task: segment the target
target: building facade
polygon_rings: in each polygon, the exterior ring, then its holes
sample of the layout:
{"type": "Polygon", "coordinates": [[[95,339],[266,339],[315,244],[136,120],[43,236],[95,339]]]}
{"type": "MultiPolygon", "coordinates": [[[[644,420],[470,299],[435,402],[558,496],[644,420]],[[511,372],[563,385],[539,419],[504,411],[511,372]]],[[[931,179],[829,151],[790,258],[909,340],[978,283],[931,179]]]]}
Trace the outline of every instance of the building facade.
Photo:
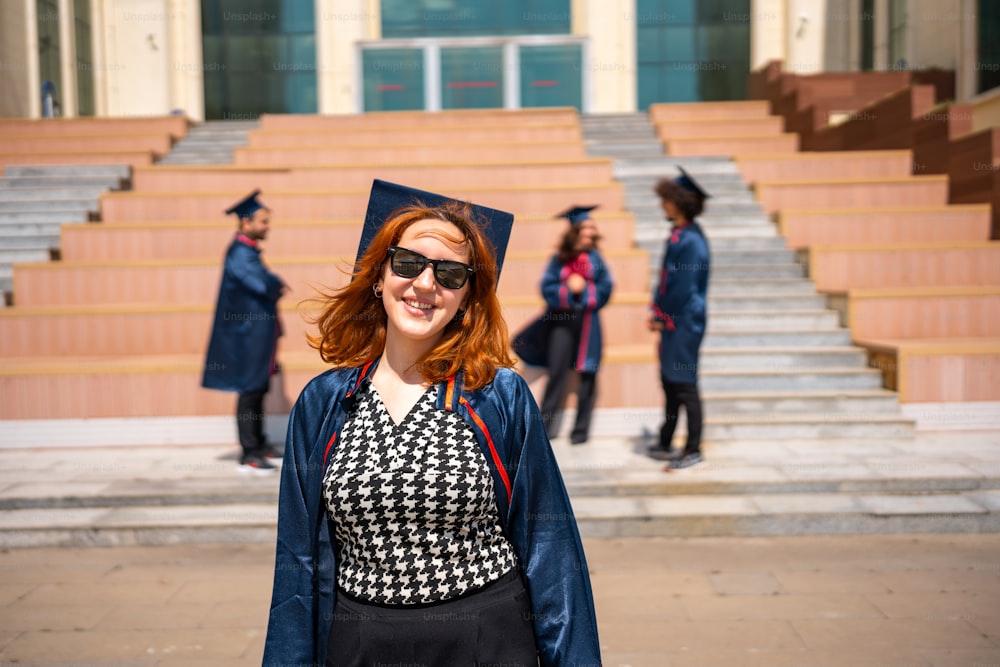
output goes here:
{"type": "Polygon", "coordinates": [[[940,69],[956,71],[956,99],[965,100],[1000,84],[1000,4],[992,0],[506,0],[500,4],[492,0],[5,0],[0,7],[0,117],[97,116],[185,114],[193,119],[252,119],[263,113],[349,113],[380,110],[570,106],[593,113],[641,110],[656,102],[745,99],[747,73],[777,59],[787,71],[799,73],[904,69],[940,69]]]}

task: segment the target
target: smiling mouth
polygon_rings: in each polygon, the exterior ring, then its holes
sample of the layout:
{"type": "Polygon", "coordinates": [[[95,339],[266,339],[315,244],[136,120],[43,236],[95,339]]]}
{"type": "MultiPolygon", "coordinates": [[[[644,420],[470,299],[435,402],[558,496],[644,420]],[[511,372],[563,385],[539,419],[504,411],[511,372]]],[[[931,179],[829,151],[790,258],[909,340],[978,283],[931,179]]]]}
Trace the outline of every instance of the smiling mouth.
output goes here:
{"type": "Polygon", "coordinates": [[[425,311],[428,311],[434,309],[434,305],[412,300],[404,299],[403,302],[410,307],[425,311]]]}

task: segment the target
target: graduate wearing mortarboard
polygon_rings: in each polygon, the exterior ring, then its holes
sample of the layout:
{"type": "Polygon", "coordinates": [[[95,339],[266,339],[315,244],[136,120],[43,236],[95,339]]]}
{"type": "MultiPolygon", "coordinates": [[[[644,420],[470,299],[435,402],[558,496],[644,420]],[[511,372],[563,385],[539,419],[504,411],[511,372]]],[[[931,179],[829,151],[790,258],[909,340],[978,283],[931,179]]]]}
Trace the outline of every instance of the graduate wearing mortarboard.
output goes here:
{"type": "Polygon", "coordinates": [[[276,353],[277,338],[282,334],[277,312],[277,302],[288,289],[280,277],[268,270],[260,258],[259,242],[265,239],[269,230],[270,212],[258,199],[260,191],[256,190],[224,212],[228,215],[237,215],[238,230],[226,252],[212,331],[207,352],[202,387],[238,393],[237,410],[237,426],[241,447],[240,470],[262,474],[274,473],[277,468],[267,459],[277,457],[280,453],[266,442],[263,425],[263,403],[272,375],[277,372],[276,353]]]}
{"type": "Polygon", "coordinates": [[[274,584],[263,665],[485,664],[598,665],[601,661],[592,593],[584,553],[565,487],[529,387],[515,371],[496,289],[513,215],[402,186],[375,180],[350,284],[326,296],[312,344],[333,368],[312,380],[301,393],[290,416],[280,490],[274,584]]]}
{"type": "Polygon", "coordinates": [[[596,378],[602,355],[602,333],[599,312],[607,303],[614,288],[611,274],[597,247],[600,237],[590,213],[597,206],[574,206],[556,216],[566,218],[570,223],[541,280],[541,292],[546,304],[546,313],[515,337],[514,348],[527,363],[544,366],[548,369],[548,378],[541,406],[542,416],[551,438],[560,430],[556,417],[568,391],[568,381],[573,370],[578,374],[577,407],[575,422],[570,434],[571,444],[580,444],[588,441],[592,414],[597,395],[596,378]]]}
{"type": "Polygon", "coordinates": [[[654,188],[661,201],[662,209],[673,226],[666,245],[659,283],[654,291],[648,328],[661,333],[659,350],[661,382],[666,395],[665,420],[661,428],[658,444],[650,449],[650,455],[657,459],[670,461],[669,468],[686,468],[702,461],[701,440],[703,421],[702,406],[697,383],[700,346],[706,329],[707,290],[710,271],[710,252],[708,243],[695,218],[700,215],[709,196],[683,168],[679,168],[680,176],[673,180],[661,179],[654,188]],[[680,406],[685,408],[688,431],[684,449],[674,450],[672,443],[680,406]]]}

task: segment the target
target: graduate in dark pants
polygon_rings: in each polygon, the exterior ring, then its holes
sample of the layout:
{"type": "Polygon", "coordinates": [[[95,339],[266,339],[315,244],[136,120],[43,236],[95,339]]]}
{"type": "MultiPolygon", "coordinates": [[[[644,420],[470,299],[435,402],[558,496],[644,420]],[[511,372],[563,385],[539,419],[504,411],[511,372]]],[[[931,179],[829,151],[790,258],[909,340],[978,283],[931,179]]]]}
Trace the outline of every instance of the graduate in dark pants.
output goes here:
{"type": "Polygon", "coordinates": [[[569,378],[574,370],[578,375],[577,414],[570,438],[571,444],[581,444],[588,440],[592,414],[596,399],[596,378],[602,354],[602,336],[599,310],[607,304],[613,289],[612,277],[597,247],[600,237],[589,212],[597,206],[572,208],[559,215],[568,219],[571,225],[562,238],[558,251],[550,261],[541,283],[541,292],[548,308],[544,316],[546,361],[548,381],[541,405],[542,418],[550,437],[554,437],[558,429],[555,416],[567,393],[569,378]]]}
{"type": "Polygon", "coordinates": [[[702,461],[701,438],[703,421],[702,406],[697,383],[700,346],[706,329],[707,290],[710,271],[710,252],[708,242],[695,219],[702,211],[708,194],[681,168],[681,176],[675,180],[661,179],[655,189],[666,217],[673,225],[665,250],[660,280],[654,292],[648,325],[651,330],[660,332],[659,358],[661,382],[666,395],[665,421],[662,425],[657,445],[649,449],[653,458],[670,461],[670,468],[686,468],[702,461]],[[680,452],[671,446],[681,405],[685,409],[688,432],[685,447],[680,452]]]}
{"type": "Polygon", "coordinates": [[[277,372],[276,345],[281,329],[277,314],[277,302],[289,289],[282,279],[268,270],[261,260],[259,242],[265,239],[269,230],[270,212],[257,198],[261,191],[257,190],[224,212],[238,216],[238,230],[226,253],[213,327],[207,352],[202,387],[237,393],[237,424],[242,453],[240,460],[240,470],[261,474],[273,473],[277,469],[268,459],[280,456],[280,452],[269,446],[263,433],[264,399],[269,387],[271,375],[277,372]]]}

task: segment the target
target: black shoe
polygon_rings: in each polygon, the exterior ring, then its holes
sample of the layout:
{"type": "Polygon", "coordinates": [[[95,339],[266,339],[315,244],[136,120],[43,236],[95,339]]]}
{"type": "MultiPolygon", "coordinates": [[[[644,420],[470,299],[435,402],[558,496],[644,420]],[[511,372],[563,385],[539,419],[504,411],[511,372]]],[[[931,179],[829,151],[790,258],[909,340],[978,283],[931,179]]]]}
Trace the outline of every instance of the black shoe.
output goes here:
{"type": "Polygon", "coordinates": [[[276,473],[278,468],[271,463],[264,457],[253,455],[248,455],[241,458],[238,470],[243,473],[247,473],[262,476],[270,475],[276,473]]]}
{"type": "Polygon", "coordinates": [[[586,443],[589,438],[585,435],[581,435],[573,434],[570,438],[570,443],[574,445],[586,443]]]}
{"type": "Polygon", "coordinates": [[[283,448],[278,450],[274,445],[268,444],[257,454],[262,458],[269,459],[283,459],[283,448]]]}
{"type": "Polygon", "coordinates": [[[692,452],[694,453],[685,454],[678,459],[671,462],[670,467],[672,469],[681,469],[693,466],[703,461],[703,458],[700,452],[692,452]]]}
{"type": "Polygon", "coordinates": [[[650,457],[656,460],[667,461],[672,461],[678,459],[682,456],[682,452],[672,447],[666,448],[656,445],[648,448],[647,452],[650,457]]]}

